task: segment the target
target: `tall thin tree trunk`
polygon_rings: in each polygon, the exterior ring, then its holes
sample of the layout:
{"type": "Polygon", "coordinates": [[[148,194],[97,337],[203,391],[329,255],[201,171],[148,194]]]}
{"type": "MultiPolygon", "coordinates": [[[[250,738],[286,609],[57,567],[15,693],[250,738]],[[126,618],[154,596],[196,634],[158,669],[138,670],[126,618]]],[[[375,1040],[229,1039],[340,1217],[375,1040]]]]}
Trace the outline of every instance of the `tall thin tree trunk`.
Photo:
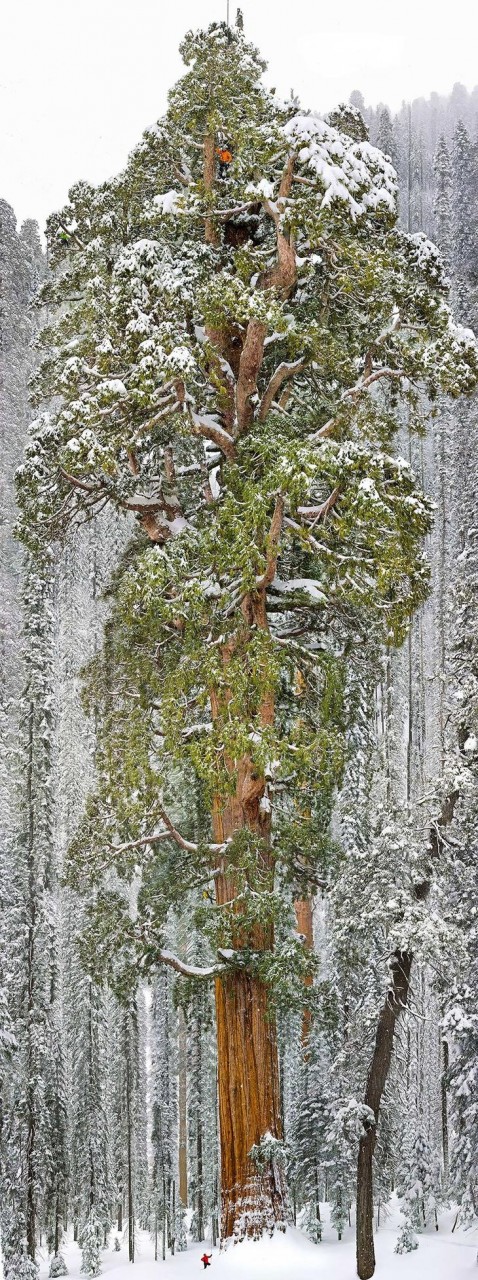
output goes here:
{"type": "Polygon", "coordinates": [[[441,1041],[440,1047],[442,1056],[441,1069],[441,1111],[442,1133],[443,1170],[445,1185],[447,1184],[449,1171],[449,1136],[448,1113],[447,1090],[447,1081],[449,1065],[449,1045],[447,1039],[440,1037],[441,1041]]]}
{"type": "Polygon", "coordinates": [[[127,1175],[128,1185],[128,1245],[129,1261],[134,1263],[134,1212],[132,1152],[132,1126],[131,1089],[131,1071],[129,1057],[130,1052],[129,1031],[129,1026],[126,1044],[126,1109],[127,1131],[127,1155],[128,1171],[127,1175]]]}
{"type": "Polygon", "coordinates": [[[26,777],[28,838],[28,882],[29,904],[27,971],[28,1047],[28,1080],[26,1096],[27,1110],[26,1169],[27,1186],[26,1191],[26,1234],[28,1255],[34,1262],[36,1249],[35,1153],[36,1139],[36,1115],[34,1089],[35,1071],[33,1055],[35,981],[35,930],[36,924],[34,846],[33,765],[34,704],[30,701],[28,720],[28,760],[26,777]]]}
{"type": "Polygon", "coordinates": [[[368,1073],[364,1101],[373,1113],[374,1121],[365,1122],[364,1131],[359,1143],[357,1176],[356,1233],[357,1273],[361,1280],[370,1280],[375,1271],[375,1257],[373,1233],[373,1158],[376,1141],[376,1132],[381,1102],[390,1067],[396,1023],[408,1000],[412,955],[408,952],[396,952],[392,960],[391,967],[392,982],[379,1016],[374,1049],[368,1073]]]}
{"type": "Polygon", "coordinates": [[[196,1048],[197,1056],[197,1110],[196,1149],[197,1171],[197,1232],[199,1241],[204,1240],[204,1196],[203,1173],[203,1131],[202,1114],[203,1110],[202,1087],[202,1058],[201,1023],[198,1027],[196,1048]]]}
{"type": "Polygon", "coordinates": [[[172,1183],[172,1194],[171,1217],[171,1253],[174,1257],[175,1249],[175,1240],[176,1218],[176,1184],[174,1180],[172,1183]]]}
{"type": "Polygon", "coordinates": [[[178,1012],[178,1113],[179,1125],[178,1144],[179,1182],[179,1198],[182,1205],[187,1208],[188,1202],[187,1156],[187,1039],[186,1022],[183,1010],[180,1008],[178,1012]]]}

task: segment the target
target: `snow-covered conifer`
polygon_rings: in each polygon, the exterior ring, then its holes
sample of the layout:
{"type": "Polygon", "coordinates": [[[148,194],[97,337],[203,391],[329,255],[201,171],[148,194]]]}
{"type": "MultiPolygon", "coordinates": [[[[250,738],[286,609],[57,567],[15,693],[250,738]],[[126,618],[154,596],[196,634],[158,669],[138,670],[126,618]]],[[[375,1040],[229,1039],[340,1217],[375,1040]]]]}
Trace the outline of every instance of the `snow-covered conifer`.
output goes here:
{"type": "MultiPolygon", "coordinates": [[[[79,182],[49,228],[53,272],[45,292],[56,318],[42,336],[48,353],[36,380],[37,417],[19,479],[22,536],[35,552],[76,521],[109,505],[138,526],[118,574],[103,655],[90,665],[86,694],[98,728],[97,785],[69,858],[70,883],[91,893],[89,966],[124,990],[139,971],[167,964],[189,978],[215,978],[224,1235],[255,1233],[286,1215],[285,1183],[272,1158],[266,1168],[254,1168],[249,1153],[269,1135],[279,1144],[282,1133],[274,1005],[301,992],[314,957],[291,930],[291,888],[328,870],[325,818],[344,763],[343,670],[364,643],[400,643],[429,583],[421,546],[432,514],[409,465],[393,451],[401,406],[418,429],[428,404],[440,388],[456,397],[475,386],[478,367],[474,337],[453,324],[440,257],[422,233],[407,236],[397,227],[394,171],[369,141],[290,104],[279,104],[261,85],[262,62],[239,28],[216,24],[182,43],[187,72],[171,92],[166,118],[146,134],[121,176],[97,189],[79,182]],[[196,918],[212,952],[212,964],[187,965],[164,944],[168,914],[189,891],[202,885],[209,897],[196,918]],[[202,839],[190,839],[191,796],[199,794],[208,819],[202,839]],[[171,815],[167,789],[174,769],[185,779],[182,806],[171,815]],[[323,841],[303,840],[306,791],[310,824],[322,826],[323,841]],[[130,886],[142,868],[136,914],[131,911],[130,886]],[[236,1114],[238,1096],[250,1102],[236,1114]]],[[[396,989],[404,963],[397,916],[389,909],[396,989]]],[[[381,879],[387,839],[385,824],[378,837],[381,879]]]]}

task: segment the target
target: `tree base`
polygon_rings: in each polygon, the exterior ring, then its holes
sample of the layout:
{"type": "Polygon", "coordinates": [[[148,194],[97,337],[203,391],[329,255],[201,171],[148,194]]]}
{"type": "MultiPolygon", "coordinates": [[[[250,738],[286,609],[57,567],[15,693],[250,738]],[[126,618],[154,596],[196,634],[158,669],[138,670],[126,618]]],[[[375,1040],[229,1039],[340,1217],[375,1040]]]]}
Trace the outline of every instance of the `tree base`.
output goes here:
{"type": "Polygon", "coordinates": [[[272,1168],[268,1174],[253,1175],[241,1189],[235,1188],[232,1192],[224,1191],[222,1199],[221,1236],[224,1245],[229,1239],[237,1243],[247,1238],[257,1240],[266,1233],[272,1236],[275,1230],[285,1232],[289,1215],[286,1208],[287,1201],[285,1184],[281,1171],[272,1168]]]}

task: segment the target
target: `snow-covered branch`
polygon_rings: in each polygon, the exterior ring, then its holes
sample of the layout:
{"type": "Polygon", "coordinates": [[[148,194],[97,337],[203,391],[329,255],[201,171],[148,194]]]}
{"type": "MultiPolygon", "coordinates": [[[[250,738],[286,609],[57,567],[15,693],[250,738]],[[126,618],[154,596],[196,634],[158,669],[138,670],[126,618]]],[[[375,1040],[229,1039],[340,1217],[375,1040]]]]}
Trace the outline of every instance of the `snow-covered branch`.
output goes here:
{"type": "MultiPolygon", "coordinates": [[[[108,847],[116,854],[120,854],[138,848],[172,839],[186,852],[196,853],[200,847],[197,843],[187,840],[177,829],[161,805],[159,812],[166,829],[162,831],[151,833],[142,837],[117,845],[110,843],[108,847]]],[[[226,844],[212,844],[204,846],[204,851],[208,853],[221,854],[225,851],[226,844]]]]}
{"type": "Polygon", "coordinates": [[[276,397],[277,393],[285,382],[291,379],[305,367],[306,361],[303,357],[294,362],[282,362],[274,372],[264,393],[259,407],[258,416],[258,422],[264,422],[276,397]]]}
{"type": "Polygon", "coordinates": [[[200,967],[185,963],[173,953],[167,950],[160,950],[157,955],[158,960],[174,969],[178,973],[186,977],[201,979],[211,979],[220,976],[224,971],[226,966],[223,964],[218,964],[205,967],[200,967]]]}
{"type": "MultiPolygon", "coordinates": [[[[359,399],[363,392],[367,391],[374,383],[382,379],[396,379],[401,380],[406,376],[405,371],[401,369],[398,370],[386,367],[374,371],[366,377],[361,379],[352,387],[346,390],[342,395],[339,403],[343,404],[349,399],[354,400],[359,399]]],[[[338,414],[326,422],[321,428],[310,437],[312,442],[319,441],[331,435],[337,426],[339,421],[338,414]]]]}
{"type": "MultiPolygon", "coordinates": [[[[185,839],[175,827],[168,815],[162,806],[159,809],[160,815],[164,823],[171,838],[184,850],[188,852],[196,853],[200,846],[196,843],[185,839]]],[[[205,852],[220,854],[225,852],[226,844],[212,844],[204,846],[205,852]]]]}
{"type": "Polygon", "coordinates": [[[212,416],[205,414],[197,414],[188,403],[187,407],[192,429],[194,434],[203,437],[216,445],[227,460],[232,461],[235,459],[236,453],[235,443],[232,437],[212,416]]]}
{"type": "Polygon", "coordinates": [[[320,505],[316,507],[299,507],[297,510],[299,515],[306,520],[311,520],[315,525],[322,519],[324,520],[335,505],[340,495],[340,488],[336,486],[325,501],[320,505]]]}

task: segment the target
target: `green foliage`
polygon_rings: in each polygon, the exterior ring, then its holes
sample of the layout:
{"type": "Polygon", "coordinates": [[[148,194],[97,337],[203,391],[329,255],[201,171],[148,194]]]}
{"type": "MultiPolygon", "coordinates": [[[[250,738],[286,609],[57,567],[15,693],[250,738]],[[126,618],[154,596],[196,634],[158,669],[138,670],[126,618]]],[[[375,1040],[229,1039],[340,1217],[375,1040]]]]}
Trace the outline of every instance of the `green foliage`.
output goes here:
{"type": "Polygon", "coordinates": [[[394,453],[394,437],[405,413],[418,433],[440,389],[459,396],[477,384],[478,356],[472,335],[453,324],[440,257],[424,236],[406,236],[396,225],[394,170],[367,141],[359,114],[347,107],[326,121],[275,100],[260,83],[264,64],[241,30],[221,23],[186,37],[181,48],[187,71],[171,92],[166,117],[144,135],[121,176],[96,188],[78,182],[65,208],[48,222],[52,270],[43,295],[53,317],[40,339],[44,354],[33,389],[39,412],[18,479],[21,537],[33,550],[50,556],[52,539],[107,506],[141,526],[116,576],[104,647],[85,674],[85,699],[98,724],[97,787],[69,856],[68,883],[92,893],[91,930],[83,952],[95,974],[108,973],[120,992],[155,961],[170,911],[185,903],[213,951],[232,951],[234,964],[251,966],[282,1000],[295,1001],[311,960],[291,934],[291,903],[329,873],[337,855],[329,835],[330,808],[342,778],[351,713],[344,696],[347,673],[367,653],[404,641],[411,614],[428,593],[428,569],[421,549],[433,512],[408,464],[394,453]],[[196,899],[199,890],[211,894],[219,869],[209,821],[196,830],[198,804],[218,813],[240,799],[238,779],[246,776],[258,804],[227,848],[234,906],[196,899]],[[186,845],[164,829],[169,800],[186,845]],[[217,167],[217,148],[227,143],[233,156],[225,175],[217,167]],[[133,921],[128,894],[138,871],[142,881],[133,921]]]}

